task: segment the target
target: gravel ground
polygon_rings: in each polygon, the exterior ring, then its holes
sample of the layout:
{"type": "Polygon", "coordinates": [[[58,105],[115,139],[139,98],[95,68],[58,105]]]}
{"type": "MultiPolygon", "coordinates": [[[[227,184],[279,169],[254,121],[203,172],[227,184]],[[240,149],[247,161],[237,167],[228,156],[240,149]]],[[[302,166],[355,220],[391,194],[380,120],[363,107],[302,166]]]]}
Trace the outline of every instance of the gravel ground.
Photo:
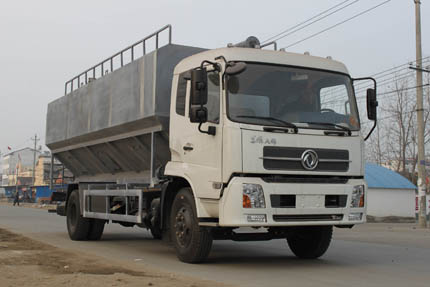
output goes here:
{"type": "Polygon", "coordinates": [[[63,286],[125,286],[227,286],[223,284],[151,270],[138,271],[129,266],[119,266],[103,261],[99,258],[89,257],[77,252],[66,251],[10,232],[4,229],[0,229],[0,269],[1,279],[0,286],[44,286],[48,287],[63,286]]]}

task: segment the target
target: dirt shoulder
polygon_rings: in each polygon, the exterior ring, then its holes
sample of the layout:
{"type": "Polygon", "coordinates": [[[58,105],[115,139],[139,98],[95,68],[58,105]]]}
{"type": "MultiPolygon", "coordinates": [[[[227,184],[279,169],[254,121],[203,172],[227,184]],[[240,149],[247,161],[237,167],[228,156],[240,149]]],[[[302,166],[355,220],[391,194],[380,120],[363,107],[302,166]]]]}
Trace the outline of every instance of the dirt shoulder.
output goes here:
{"type": "Polygon", "coordinates": [[[123,286],[227,286],[219,283],[192,278],[164,272],[158,272],[151,270],[141,270],[128,266],[111,264],[100,258],[90,257],[83,254],[66,251],[8,231],[0,228],[0,262],[1,286],[45,286],[49,287],[60,286],[123,286]]]}

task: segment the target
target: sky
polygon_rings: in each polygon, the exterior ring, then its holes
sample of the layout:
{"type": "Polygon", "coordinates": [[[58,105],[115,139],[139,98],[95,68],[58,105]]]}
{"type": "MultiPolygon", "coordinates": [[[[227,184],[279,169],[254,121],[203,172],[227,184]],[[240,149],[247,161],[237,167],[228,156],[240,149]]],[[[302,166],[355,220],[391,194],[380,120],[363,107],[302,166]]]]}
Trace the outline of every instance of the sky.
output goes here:
{"type": "MultiPolygon", "coordinates": [[[[173,43],[208,48],[224,47],[229,43],[237,43],[252,35],[263,41],[344,1],[340,0],[303,0],[299,1],[283,0],[219,0],[215,1],[201,0],[130,0],[126,1],[102,0],[76,0],[72,1],[54,0],[0,0],[0,153],[6,153],[9,145],[13,150],[34,145],[31,139],[35,134],[42,139],[38,144],[44,146],[47,104],[64,95],[64,83],[81,72],[167,24],[173,24],[173,43]]],[[[413,0],[392,0],[380,7],[322,34],[289,48],[288,51],[326,57],[330,56],[346,64],[352,77],[368,76],[415,59],[415,11],[413,0]]],[[[349,7],[309,27],[278,41],[278,47],[285,47],[355,15],[376,5],[385,0],[351,0],[345,4],[352,3],[349,7]]],[[[430,3],[422,2],[422,21],[423,55],[430,55],[429,29],[430,25],[430,3]]]]}

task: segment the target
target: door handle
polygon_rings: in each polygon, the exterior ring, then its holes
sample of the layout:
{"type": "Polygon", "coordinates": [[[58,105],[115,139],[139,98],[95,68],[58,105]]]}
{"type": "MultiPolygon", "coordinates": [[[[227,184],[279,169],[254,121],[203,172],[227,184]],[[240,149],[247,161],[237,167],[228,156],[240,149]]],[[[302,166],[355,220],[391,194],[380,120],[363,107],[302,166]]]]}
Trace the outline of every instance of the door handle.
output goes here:
{"type": "Polygon", "coordinates": [[[192,151],[193,149],[193,147],[191,146],[183,146],[183,150],[186,151],[192,151]]]}

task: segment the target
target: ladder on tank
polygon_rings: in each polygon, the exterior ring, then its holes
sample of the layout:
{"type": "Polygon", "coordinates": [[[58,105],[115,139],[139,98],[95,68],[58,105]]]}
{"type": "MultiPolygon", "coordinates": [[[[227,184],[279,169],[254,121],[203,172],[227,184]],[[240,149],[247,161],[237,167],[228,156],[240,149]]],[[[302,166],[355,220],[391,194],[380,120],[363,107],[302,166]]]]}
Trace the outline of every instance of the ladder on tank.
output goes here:
{"type": "Polygon", "coordinates": [[[147,55],[148,46],[147,42],[153,39],[155,40],[155,50],[159,50],[160,34],[168,29],[168,44],[171,44],[172,40],[172,26],[169,24],[149,35],[143,39],[118,52],[113,55],[81,73],[65,83],[65,95],[66,95],[96,79],[102,77],[108,73],[110,73],[137,59],[136,54],[137,48],[142,52],[141,56],[147,55]],[[115,61],[119,59],[119,66],[115,68],[115,61]]]}

